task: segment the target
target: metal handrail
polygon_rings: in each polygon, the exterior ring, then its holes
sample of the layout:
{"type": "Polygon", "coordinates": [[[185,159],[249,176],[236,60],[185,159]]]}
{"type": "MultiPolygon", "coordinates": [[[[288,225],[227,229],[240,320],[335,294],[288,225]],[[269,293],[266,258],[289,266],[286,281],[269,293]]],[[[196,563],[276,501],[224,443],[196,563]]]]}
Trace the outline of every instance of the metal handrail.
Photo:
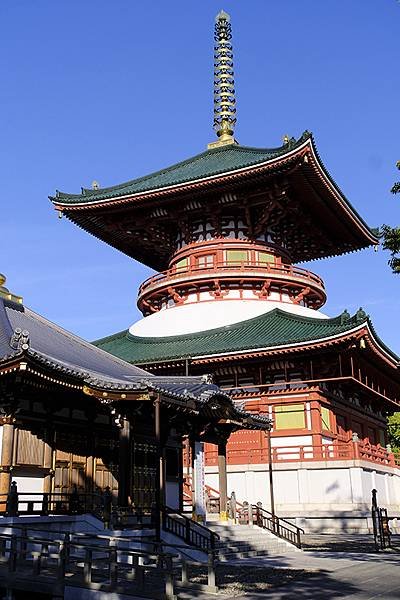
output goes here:
{"type": "Polygon", "coordinates": [[[302,548],[301,535],[305,533],[303,529],[292,523],[271,513],[258,505],[251,505],[252,523],[264,529],[266,529],[278,537],[287,541],[299,548],[302,548]]]}
{"type": "Polygon", "coordinates": [[[164,506],[162,510],[163,526],[164,530],[175,535],[197,549],[204,551],[214,550],[219,539],[219,535],[200,523],[194,521],[178,511],[169,507],[164,506]]]}

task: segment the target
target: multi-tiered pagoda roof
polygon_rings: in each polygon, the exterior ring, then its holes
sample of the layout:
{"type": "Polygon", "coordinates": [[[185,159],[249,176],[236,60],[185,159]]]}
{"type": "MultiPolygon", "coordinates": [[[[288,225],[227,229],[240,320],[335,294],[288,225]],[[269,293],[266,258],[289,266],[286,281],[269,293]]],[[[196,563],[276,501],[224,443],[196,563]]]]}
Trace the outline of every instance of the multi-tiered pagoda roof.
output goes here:
{"type": "Polygon", "coordinates": [[[292,139],[279,148],[269,149],[257,149],[234,144],[209,149],[198,155],[164,169],[119,185],[102,189],[82,189],[81,194],[69,194],[58,191],[51,199],[56,209],[82,228],[128,255],[157,270],[165,269],[174,250],[176,223],[188,215],[192,218],[229,206],[230,210],[241,210],[246,199],[246,217],[249,229],[259,232],[268,224],[278,238],[283,238],[293,261],[298,262],[336,255],[378,244],[378,238],[347,200],[321,162],[312,135],[306,131],[297,141],[292,139]]]}

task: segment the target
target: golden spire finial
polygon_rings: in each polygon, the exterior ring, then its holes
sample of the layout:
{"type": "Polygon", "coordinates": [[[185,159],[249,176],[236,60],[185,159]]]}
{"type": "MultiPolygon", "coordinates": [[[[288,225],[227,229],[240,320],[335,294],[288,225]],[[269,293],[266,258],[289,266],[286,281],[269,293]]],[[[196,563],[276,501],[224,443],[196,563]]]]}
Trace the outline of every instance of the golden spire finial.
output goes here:
{"type": "Polygon", "coordinates": [[[217,16],[215,22],[215,29],[214,40],[215,40],[214,53],[214,128],[219,139],[215,142],[208,145],[209,148],[236,143],[233,135],[236,122],[236,104],[234,84],[233,59],[233,53],[231,41],[232,35],[231,31],[230,16],[222,10],[217,16]]]}
{"type": "Polygon", "coordinates": [[[21,304],[24,302],[23,301],[22,297],[17,296],[10,292],[9,291],[4,285],[6,281],[6,276],[0,273],[0,297],[10,300],[17,303],[21,304]]]}

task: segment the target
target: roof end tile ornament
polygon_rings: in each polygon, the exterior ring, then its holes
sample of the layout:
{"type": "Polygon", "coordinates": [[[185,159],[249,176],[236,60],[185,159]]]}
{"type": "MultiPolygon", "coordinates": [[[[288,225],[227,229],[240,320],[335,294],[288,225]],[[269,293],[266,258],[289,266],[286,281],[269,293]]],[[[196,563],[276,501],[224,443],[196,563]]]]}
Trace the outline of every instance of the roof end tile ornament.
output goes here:
{"type": "Polygon", "coordinates": [[[30,338],[29,331],[23,330],[20,328],[16,328],[13,333],[10,340],[10,346],[15,350],[21,351],[25,351],[29,349],[30,345],[30,338]]]}
{"type": "Polygon", "coordinates": [[[356,320],[358,323],[361,322],[365,321],[368,317],[367,313],[364,311],[362,307],[360,307],[356,313],[355,318],[356,316],[356,320]]]}

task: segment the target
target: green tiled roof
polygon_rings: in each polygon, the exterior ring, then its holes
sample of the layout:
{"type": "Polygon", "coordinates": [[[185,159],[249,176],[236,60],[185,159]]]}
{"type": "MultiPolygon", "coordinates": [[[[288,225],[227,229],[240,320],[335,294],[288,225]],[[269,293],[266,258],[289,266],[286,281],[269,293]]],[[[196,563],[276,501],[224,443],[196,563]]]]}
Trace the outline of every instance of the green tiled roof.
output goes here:
{"type": "Polygon", "coordinates": [[[263,149],[241,146],[236,144],[208,150],[177,164],[140,178],[115,186],[96,190],[82,188],[82,194],[69,194],[57,191],[56,197],[51,199],[57,203],[67,204],[88,203],[133,194],[139,193],[193,181],[258,164],[285,154],[299,146],[312,135],[306,131],[297,141],[292,139],[289,143],[274,149],[263,149]]]}
{"type": "MultiPolygon", "coordinates": [[[[372,326],[363,310],[351,318],[347,312],[335,318],[326,319],[298,316],[279,309],[275,309],[255,318],[219,328],[197,333],[164,337],[140,337],[131,335],[127,330],[99,340],[94,344],[111,353],[134,364],[140,364],[234,352],[288,345],[294,345],[313,340],[322,340],[348,331],[364,322],[368,322],[372,330],[372,326]]],[[[397,361],[396,356],[380,342],[378,343],[397,361]]]]}

